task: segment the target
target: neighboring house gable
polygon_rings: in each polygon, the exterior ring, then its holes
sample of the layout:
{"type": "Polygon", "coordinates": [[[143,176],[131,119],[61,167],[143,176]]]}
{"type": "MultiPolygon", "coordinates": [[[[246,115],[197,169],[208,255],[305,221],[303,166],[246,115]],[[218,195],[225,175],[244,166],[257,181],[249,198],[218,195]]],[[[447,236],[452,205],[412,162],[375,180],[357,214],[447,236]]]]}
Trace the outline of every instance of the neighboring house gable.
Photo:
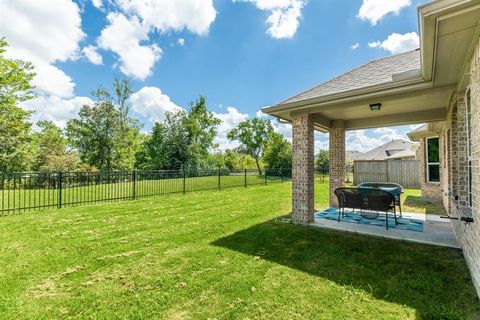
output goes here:
{"type": "Polygon", "coordinates": [[[399,140],[393,140],[371,150],[367,152],[363,153],[356,154],[354,160],[385,160],[408,159],[415,159],[415,150],[416,144],[412,142],[405,140],[399,140]]]}

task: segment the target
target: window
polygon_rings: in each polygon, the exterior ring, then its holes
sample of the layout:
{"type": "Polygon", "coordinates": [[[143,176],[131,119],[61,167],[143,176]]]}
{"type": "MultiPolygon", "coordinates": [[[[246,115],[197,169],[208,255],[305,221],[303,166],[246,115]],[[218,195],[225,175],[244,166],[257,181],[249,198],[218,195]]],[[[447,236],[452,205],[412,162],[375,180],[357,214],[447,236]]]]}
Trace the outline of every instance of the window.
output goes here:
{"type": "Polygon", "coordinates": [[[440,163],[439,154],[440,156],[439,149],[439,137],[426,138],[426,148],[427,170],[427,182],[440,183],[440,163]]]}
{"type": "Polygon", "coordinates": [[[468,191],[469,203],[471,207],[472,205],[472,159],[473,161],[472,152],[472,124],[471,105],[471,101],[470,90],[468,90],[466,96],[466,116],[467,138],[467,142],[468,140],[467,146],[468,152],[467,150],[468,156],[468,191]]]}

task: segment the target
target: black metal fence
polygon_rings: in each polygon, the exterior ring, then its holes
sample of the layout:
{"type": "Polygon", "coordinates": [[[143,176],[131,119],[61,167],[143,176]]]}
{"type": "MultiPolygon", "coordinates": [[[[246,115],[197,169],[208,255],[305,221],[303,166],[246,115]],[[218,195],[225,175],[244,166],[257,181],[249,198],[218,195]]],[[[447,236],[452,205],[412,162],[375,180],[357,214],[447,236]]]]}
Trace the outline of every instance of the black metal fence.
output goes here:
{"type": "Polygon", "coordinates": [[[0,177],[0,214],[4,214],[18,212],[48,208],[56,208],[101,202],[110,202],[145,197],[205,190],[219,190],[234,187],[245,187],[286,181],[291,179],[291,169],[267,169],[260,174],[257,170],[235,170],[219,169],[217,170],[173,171],[126,171],[104,172],[66,172],[44,173],[35,172],[27,173],[3,173],[0,177]]]}

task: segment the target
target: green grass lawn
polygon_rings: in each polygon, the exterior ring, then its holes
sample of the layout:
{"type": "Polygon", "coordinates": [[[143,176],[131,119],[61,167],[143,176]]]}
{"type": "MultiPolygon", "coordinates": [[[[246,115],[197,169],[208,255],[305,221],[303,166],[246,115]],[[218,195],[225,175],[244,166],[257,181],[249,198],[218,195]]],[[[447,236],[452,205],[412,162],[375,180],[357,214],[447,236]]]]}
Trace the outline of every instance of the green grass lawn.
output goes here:
{"type": "MultiPolygon", "coordinates": [[[[186,319],[253,319],[474,319],[480,316],[479,305],[461,252],[457,250],[302,227],[275,221],[291,211],[291,183],[277,183],[272,185],[156,197],[133,201],[32,212],[0,217],[0,319],[45,319],[68,318],[119,319],[123,318],[186,319]]],[[[327,187],[316,187],[317,207],[326,206],[327,187]]]]}

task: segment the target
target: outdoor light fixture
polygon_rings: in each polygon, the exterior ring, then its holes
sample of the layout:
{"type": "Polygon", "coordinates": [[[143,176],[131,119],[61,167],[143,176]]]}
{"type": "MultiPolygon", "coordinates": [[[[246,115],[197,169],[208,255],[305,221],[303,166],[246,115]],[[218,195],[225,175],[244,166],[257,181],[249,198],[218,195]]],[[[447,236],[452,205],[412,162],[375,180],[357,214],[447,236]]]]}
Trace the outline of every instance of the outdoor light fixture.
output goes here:
{"type": "Polygon", "coordinates": [[[370,106],[371,111],[380,111],[380,110],[382,106],[382,104],[380,103],[376,103],[368,105],[370,106]]]}

